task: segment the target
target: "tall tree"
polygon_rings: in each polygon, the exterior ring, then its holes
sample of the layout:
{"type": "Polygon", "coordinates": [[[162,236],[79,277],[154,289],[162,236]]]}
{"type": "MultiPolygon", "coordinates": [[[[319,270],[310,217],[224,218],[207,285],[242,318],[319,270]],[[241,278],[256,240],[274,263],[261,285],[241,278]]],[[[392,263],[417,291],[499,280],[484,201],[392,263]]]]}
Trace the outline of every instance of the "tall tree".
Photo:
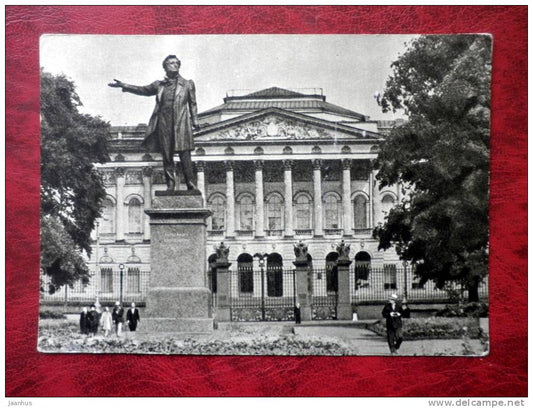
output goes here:
{"type": "Polygon", "coordinates": [[[90,234],[95,225],[95,220],[101,215],[101,203],[106,194],[102,180],[95,167],[95,163],[108,161],[108,157],[106,145],[109,134],[109,124],[99,118],[80,113],[79,108],[82,104],[75,88],[75,84],[63,75],[54,76],[41,70],[41,268],[51,279],[50,292],[65,284],[72,285],[77,279],[88,283],[89,271],[83,256],[83,251],[90,255],[90,234]]]}
{"type": "Polygon", "coordinates": [[[478,301],[478,284],[487,273],[488,257],[488,204],[491,37],[476,35],[455,35],[451,36],[422,36],[410,43],[408,49],[392,65],[392,73],[387,82],[383,96],[377,100],[384,112],[403,110],[409,119],[404,124],[395,128],[383,144],[375,164],[380,187],[400,182],[406,188],[406,199],[391,211],[384,224],[374,229],[374,236],[379,238],[379,249],[394,247],[402,259],[411,261],[423,281],[433,280],[441,289],[447,281],[459,281],[467,284],[470,301],[478,301]]]}

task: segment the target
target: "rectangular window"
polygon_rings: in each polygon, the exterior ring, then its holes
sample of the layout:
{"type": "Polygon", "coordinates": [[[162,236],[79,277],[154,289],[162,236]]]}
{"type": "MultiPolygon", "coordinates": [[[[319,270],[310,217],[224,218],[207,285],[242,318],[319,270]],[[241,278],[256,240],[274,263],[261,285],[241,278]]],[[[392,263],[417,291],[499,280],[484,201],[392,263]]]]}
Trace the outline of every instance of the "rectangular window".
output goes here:
{"type": "Polygon", "coordinates": [[[302,204],[298,204],[296,211],[296,229],[309,229],[311,228],[310,223],[310,213],[309,206],[306,204],[300,205],[302,204]]]}
{"type": "Polygon", "coordinates": [[[267,295],[270,297],[283,297],[283,272],[281,268],[277,269],[267,270],[267,295]]]}
{"type": "Polygon", "coordinates": [[[101,268],[100,275],[101,273],[101,280],[100,291],[103,293],[113,293],[113,272],[112,268],[101,268]]]}
{"type": "Polygon", "coordinates": [[[248,199],[246,200],[242,200],[240,204],[239,203],[240,209],[239,213],[240,217],[240,229],[245,231],[249,231],[253,230],[253,219],[254,209],[253,202],[248,199]]]}
{"type": "Polygon", "coordinates": [[[389,265],[384,265],[384,289],[391,289],[393,290],[397,289],[397,284],[396,265],[392,264],[387,264],[389,265]]]}
{"type": "Polygon", "coordinates": [[[127,293],[139,293],[140,291],[140,272],[139,268],[128,268],[127,278],[127,282],[126,287],[127,293]]]}
{"type": "Polygon", "coordinates": [[[338,292],[338,274],[337,267],[332,265],[328,265],[326,272],[326,281],[327,291],[330,292],[338,292]]]}
{"type": "Polygon", "coordinates": [[[254,289],[253,280],[253,269],[250,267],[245,267],[243,268],[239,268],[239,285],[240,293],[253,293],[254,289]]]}

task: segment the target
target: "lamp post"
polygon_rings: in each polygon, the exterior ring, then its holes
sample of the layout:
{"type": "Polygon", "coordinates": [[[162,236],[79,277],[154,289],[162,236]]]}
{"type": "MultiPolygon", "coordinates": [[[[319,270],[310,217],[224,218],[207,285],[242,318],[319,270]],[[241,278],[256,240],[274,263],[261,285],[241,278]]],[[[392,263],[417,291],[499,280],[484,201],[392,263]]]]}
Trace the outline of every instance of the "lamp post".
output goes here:
{"type": "Polygon", "coordinates": [[[403,262],[404,274],[404,297],[406,301],[408,297],[407,294],[407,269],[408,261],[404,260],[403,262]]]}
{"type": "Polygon", "coordinates": [[[265,316],[264,285],[264,269],[265,261],[269,254],[265,253],[261,254],[257,253],[252,257],[257,258],[258,258],[260,270],[261,270],[261,308],[262,318],[263,322],[265,320],[265,316]]]}
{"type": "Polygon", "coordinates": [[[122,263],[119,264],[120,276],[120,290],[119,297],[120,303],[122,306],[123,300],[123,272],[125,267],[126,266],[122,263]]]}

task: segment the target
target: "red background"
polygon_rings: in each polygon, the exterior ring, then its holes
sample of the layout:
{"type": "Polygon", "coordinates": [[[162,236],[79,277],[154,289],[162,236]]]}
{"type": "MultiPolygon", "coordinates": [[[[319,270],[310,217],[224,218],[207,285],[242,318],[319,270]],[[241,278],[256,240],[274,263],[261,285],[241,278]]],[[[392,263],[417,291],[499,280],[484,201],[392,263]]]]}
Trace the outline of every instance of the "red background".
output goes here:
{"type": "Polygon", "coordinates": [[[392,7],[321,6],[307,7],[182,6],[178,7],[126,6],[47,6],[39,7],[7,6],[6,12],[6,397],[53,396],[523,396],[527,395],[527,98],[527,7],[473,7],[428,6],[392,7]],[[492,96],[490,243],[490,356],[483,358],[409,357],[225,357],[114,355],[47,355],[36,352],[39,293],[39,35],[46,33],[109,34],[358,33],[466,33],[491,33],[494,37],[494,58],[492,96]]]}

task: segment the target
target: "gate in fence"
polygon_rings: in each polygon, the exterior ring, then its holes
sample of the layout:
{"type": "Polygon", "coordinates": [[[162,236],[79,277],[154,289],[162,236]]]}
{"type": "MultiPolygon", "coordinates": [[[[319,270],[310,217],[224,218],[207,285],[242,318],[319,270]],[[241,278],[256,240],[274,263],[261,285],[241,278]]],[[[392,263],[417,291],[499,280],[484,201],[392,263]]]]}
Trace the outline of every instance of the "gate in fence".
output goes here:
{"type": "Polygon", "coordinates": [[[242,266],[235,271],[230,271],[230,312],[232,321],[289,321],[294,320],[295,294],[296,289],[295,270],[285,270],[279,267],[265,268],[256,271],[250,266],[242,266]]]}
{"type": "Polygon", "coordinates": [[[313,320],[337,320],[338,286],[338,277],[336,265],[330,264],[324,269],[312,269],[312,279],[311,281],[312,289],[311,312],[313,320]]]}

